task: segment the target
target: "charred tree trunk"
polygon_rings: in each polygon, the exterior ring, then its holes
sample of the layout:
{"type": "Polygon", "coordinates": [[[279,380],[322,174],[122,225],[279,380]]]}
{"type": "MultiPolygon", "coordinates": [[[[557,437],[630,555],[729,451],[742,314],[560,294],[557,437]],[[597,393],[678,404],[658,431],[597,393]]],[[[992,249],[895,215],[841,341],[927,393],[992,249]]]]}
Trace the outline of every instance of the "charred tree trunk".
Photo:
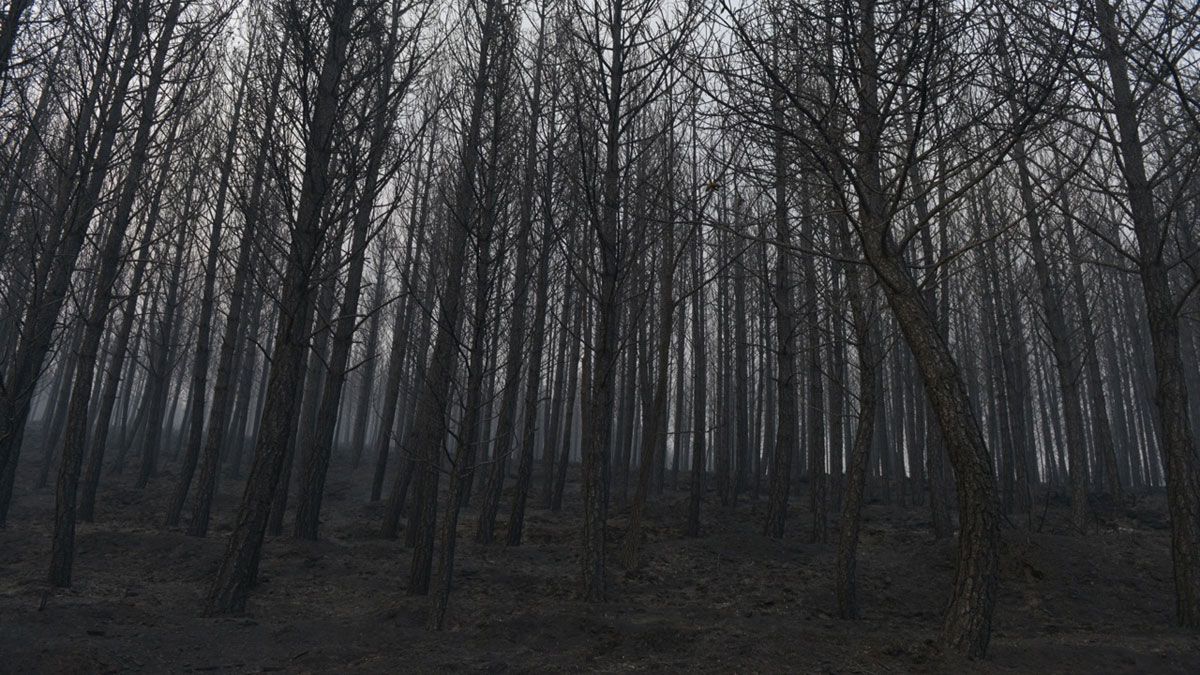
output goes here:
{"type": "Polygon", "coordinates": [[[1157,382],[1155,395],[1161,431],[1172,533],[1172,552],[1176,598],[1176,618],[1179,624],[1191,628],[1200,628],[1200,481],[1197,477],[1197,456],[1188,411],[1186,382],[1180,348],[1178,314],[1168,278],[1168,266],[1164,258],[1164,231],[1154,203],[1154,196],[1146,174],[1144,151],[1137,116],[1138,104],[1134,97],[1128,74],[1129,66],[1116,28],[1115,11],[1109,0],[1095,0],[1096,17],[1103,47],[1102,56],[1110,76],[1119,136],[1120,163],[1138,247],[1138,267],[1149,326],[1157,382]]]}
{"type": "Polygon", "coordinates": [[[305,145],[303,183],[283,281],[279,318],[256,451],[233,532],[208,595],[206,612],[211,615],[243,612],[255,578],[275,490],[287,488],[279,485],[289,439],[294,434],[293,419],[301,384],[313,310],[314,276],[317,272],[324,235],[321,209],[328,195],[330,159],[333,153],[334,129],[339,109],[339,97],[350,39],[350,25],[356,9],[354,0],[339,0],[333,5],[305,145]]]}

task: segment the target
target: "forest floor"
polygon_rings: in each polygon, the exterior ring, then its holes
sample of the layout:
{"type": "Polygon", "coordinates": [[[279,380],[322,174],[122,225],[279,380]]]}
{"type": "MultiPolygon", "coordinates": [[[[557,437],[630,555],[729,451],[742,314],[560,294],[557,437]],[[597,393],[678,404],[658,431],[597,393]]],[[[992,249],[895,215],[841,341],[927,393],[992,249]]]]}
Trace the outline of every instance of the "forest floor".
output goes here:
{"type": "MultiPolygon", "coordinates": [[[[72,589],[50,591],[44,582],[54,505],[53,489],[20,490],[6,530],[0,530],[0,673],[217,672],[669,671],[879,673],[883,672],[1200,673],[1200,636],[1174,628],[1169,533],[1161,495],[1144,496],[1107,518],[1085,539],[1067,534],[1064,507],[1050,505],[1040,532],[1005,528],[1000,592],[988,660],[973,663],[939,653],[933,645],[952,581],[954,541],[935,541],[929,531],[926,508],[867,505],[859,561],[862,620],[837,620],[833,588],[835,544],[810,544],[806,497],[793,495],[786,538],[777,542],[761,536],[763,501],[723,510],[712,492],[705,499],[700,538],[681,537],[687,495],[669,491],[649,506],[643,568],[626,573],[616,560],[628,510],[614,506],[610,526],[610,602],[591,606],[574,598],[580,514],[574,482],[561,514],[530,508],[522,547],[474,544],[475,510],[464,513],[447,630],[434,634],[422,628],[427,598],[406,595],[410,550],[376,535],[383,507],[365,502],[366,473],[331,475],[320,542],[267,538],[259,581],[244,617],[202,618],[202,600],[222,552],[241,485],[223,482],[215,533],[201,540],[161,525],[174,477],[167,470],[143,492],[128,487],[133,477],[108,478],[100,496],[97,524],[80,524],[72,589]]],[[[19,484],[33,485],[32,470],[19,484]]]]}

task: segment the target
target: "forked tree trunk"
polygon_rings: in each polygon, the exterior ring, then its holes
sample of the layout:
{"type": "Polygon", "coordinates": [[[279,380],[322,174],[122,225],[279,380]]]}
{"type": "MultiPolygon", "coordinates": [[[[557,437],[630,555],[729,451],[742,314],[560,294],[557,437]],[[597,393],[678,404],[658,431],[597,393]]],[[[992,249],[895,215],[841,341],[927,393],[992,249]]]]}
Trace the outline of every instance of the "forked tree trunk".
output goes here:
{"type": "Polygon", "coordinates": [[[373,121],[363,187],[354,217],[351,239],[350,260],[341,310],[334,327],[332,350],[316,420],[315,435],[304,456],[297,505],[294,536],[315,541],[318,532],[325,482],[332,453],[340,403],[355,330],[358,324],[358,309],[368,238],[376,197],[379,190],[387,136],[391,128],[392,73],[400,14],[398,7],[393,7],[390,32],[383,62],[383,71],[374,100],[373,121]]]}

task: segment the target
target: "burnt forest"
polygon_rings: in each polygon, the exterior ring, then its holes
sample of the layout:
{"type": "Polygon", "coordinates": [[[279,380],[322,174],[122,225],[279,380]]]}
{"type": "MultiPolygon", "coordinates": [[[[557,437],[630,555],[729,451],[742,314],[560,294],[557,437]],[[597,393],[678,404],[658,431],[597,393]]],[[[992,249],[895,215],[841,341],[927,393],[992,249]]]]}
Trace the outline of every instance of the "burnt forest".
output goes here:
{"type": "Polygon", "coordinates": [[[0,0],[0,674],[585,672],[838,673],[1200,673],[1200,3],[1181,0],[0,0]]]}

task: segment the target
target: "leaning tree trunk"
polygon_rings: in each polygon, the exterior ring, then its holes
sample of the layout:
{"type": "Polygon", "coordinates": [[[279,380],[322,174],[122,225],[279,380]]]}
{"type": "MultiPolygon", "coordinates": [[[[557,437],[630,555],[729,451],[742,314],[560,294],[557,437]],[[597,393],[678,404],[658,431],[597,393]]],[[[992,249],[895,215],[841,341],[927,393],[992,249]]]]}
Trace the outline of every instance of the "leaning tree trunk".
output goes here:
{"type": "MultiPolygon", "coordinates": [[[[175,250],[163,313],[159,323],[157,343],[153,345],[149,359],[150,365],[144,395],[147,411],[146,424],[140,440],[141,461],[136,485],[139,489],[145,487],[151,477],[156,474],[159,442],[162,432],[169,392],[176,332],[181,306],[183,260],[186,250],[188,229],[182,220],[176,224],[177,234],[175,250]]],[[[200,163],[196,161],[189,177],[184,199],[185,208],[190,209],[200,163]]],[[[120,456],[113,470],[118,472],[123,465],[120,456]]]]}
{"type": "MultiPolygon", "coordinates": [[[[410,212],[410,222],[416,222],[416,229],[407,233],[405,249],[405,268],[402,291],[405,296],[398,304],[389,351],[389,363],[384,386],[384,397],[377,439],[376,457],[369,500],[376,503],[381,497],[396,418],[401,399],[401,387],[411,341],[409,337],[414,317],[419,308],[431,308],[434,297],[434,286],[437,276],[431,266],[427,273],[422,295],[417,298],[413,297],[417,276],[426,240],[425,234],[428,218],[429,187],[432,181],[433,139],[436,135],[437,123],[435,118],[421,194],[421,202],[419,215],[415,201],[410,212]]],[[[402,502],[394,511],[390,507],[385,514],[384,537],[395,538],[402,502]]],[[[419,362],[424,359],[424,350],[422,346],[414,360],[419,362]]],[[[425,342],[423,338],[417,345],[423,346],[425,342]]]]}
{"type": "Polygon", "coordinates": [[[296,221],[289,248],[283,282],[279,318],[256,451],[233,532],[208,595],[206,611],[209,615],[243,612],[257,570],[274,494],[280,483],[289,437],[293,435],[297,393],[301,385],[314,302],[312,278],[317,272],[324,235],[322,207],[330,188],[330,159],[333,152],[334,129],[339,110],[339,92],[350,39],[350,26],[356,4],[354,0],[339,0],[332,9],[325,53],[317,82],[305,152],[305,164],[296,221]]]}
{"type": "Polygon", "coordinates": [[[475,538],[480,544],[490,544],[494,539],[495,522],[498,511],[507,469],[507,460],[516,443],[517,402],[521,392],[521,379],[523,346],[528,338],[526,327],[530,269],[529,271],[531,220],[527,215],[522,217],[520,234],[516,243],[517,251],[514,277],[516,281],[509,333],[503,395],[498,423],[495,452],[492,458],[479,515],[475,538]]]}
{"type": "Polygon", "coordinates": [[[1200,480],[1197,476],[1197,457],[1189,416],[1184,365],[1180,352],[1179,319],[1168,277],[1168,265],[1163,256],[1165,235],[1154,202],[1152,187],[1146,175],[1144,151],[1137,119],[1138,109],[1129,78],[1129,66],[1117,32],[1115,10],[1108,0],[1096,0],[1096,16],[1103,44],[1103,55],[1111,80],[1116,120],[1120,134],[1119,151],[1138,248],[1138,267],[1150,330],[1157,386],[1155,395],[1161,431],[1172,533],[1172,552],[1176,598],[1176,617],[1179,625],[1200,629],[1200,480]]]}
{"type": "MultiPolygon", "coordinates": [[[[414,454],[413,474],[417,474],[418,495],[415,518],[410,520],[410,533],[414,544],[414,563],[410,572],[410,593],[424,594],[427,590],[436,531],[437,499],[442,450],[446,438],[451,388],[455,374],[457,346],[463,321],[462,307],[464,296],[463,281],[468,239],[473,230],[477,209],[475,189],[477,169],[480,159],[484,106],[494,58],[491,41],[498,38],[499,9],[494,1],[488,0],[478,59],[472,85],[472,103],[463,136],[463,155],[454,195],[445,252],[446,272],[433,351],[426,374],[419,384],[415,417],[406,433],[404,446],[414,454]],[[413,588],[413,579],[419,587],[413,588]]],[[[405,486],[398,480],[388,505],[388,518],[385,529],[398,518],[403,499],[400,493],[405,486]]]]}
{"type": "MultiPolygon", "coordinates": [[[[430,601],[427,627],[432,630],[442,630],[452,584],[458,522],[465,500],[466,474],[473,464],[477,441],[481,436],[481,426],[491,423],[482,412],[486,354],[496,342],[487,340],[489,323],[495,325],[499,322],[489,322],[489,307],[496,276],[489,239],[481,239],[480,251],[476,261],[474,302],[464,417],[461,425],[454,456],[449,472],[449,484],[446,501],[446,514],[443,520],[438,551],[437,572],[430,601]]],[[[429,583],[428,568],[422,566],[424,562],[414,557],[409,588],[409,594],[421,594],[427,590],[429,583]]]]}
{"type": "Polygon", "coordinates": [[[973,411],[961,372],[919,289],[899,255],[880,245],[868,244],[868,240],[883,241],[884,233],[877,229],[861,237],[872,267],[881,280],[885,295],[917,362],[956,474],[960,523],[958,563],[953,595],[944,623],[942,640],[949,646],[975,657],[985,655],[989,637],[999,562],[999,515],[992,461],[973,411]]]}
{"type": "MultiPolygon", "coordinates": [[[[112,421],[127,356],[130,352],[129,343],[137,310],[137,302],[150,256],[150,250],[159,218],[163,195],[167,185],[167,175],[172,166],[172,160],[180,117],[176,117],[168,134],[166,147],[138,247],[142,253],[136,260],[123,310],[122,319],[114,340],[111,361],[100,398],[100,408],[91,435],[91,449],[87,456],[87,465],[82,484],[77,516],[85,522],[92,522],[94,518],[95,501],[112,421]]],[[[136,363],[125,378],[125,393],[129,395],[129,386],[136,373],[136,363]]]]}
{"type": "Polygon", "coordinates": [[[884,293],[918,365],[930,403],[937,416],[945,445],[957,478],[960,529],[957,571],[952,598],[946,611],[941,640],[946,646],[976,658],[985,655],[988,644],[999,570],[999,514],[992,460],[973,409],[961,371],[926,299],[892,240],[880,165],[883,124],[878,97],[878,65],[876,61],[874,0],[861,0],[858,53],[861,63],[858,87],[858,146],[857,171],[862,201],[858,234],[865,257],[877,276],[884,293]]]}
{"type": "MultiPolygon", "coordinates": [[[[310,336],[311,346],[307,354],[307,361],[303,392],[300,396],[301,405],[294,412],[296,418],[292,423],[296,430],[286,447],[282,473],[269,516],[267,533],[272,536],[281,536],[290,495],[297,453],[303,458],[311,452],[318,436],[317,419],[326,382],[332,376],[329,359],[336,308],[336,293],[339,279],[336,273],[340,261],[335,255],[331,255],[322,274],[322,287],[316,301],[313,331],[310,336]]],[[[330,248],[331,252],[339,251],[341,241],[339,232],[338,245],[330,248]]]]}

